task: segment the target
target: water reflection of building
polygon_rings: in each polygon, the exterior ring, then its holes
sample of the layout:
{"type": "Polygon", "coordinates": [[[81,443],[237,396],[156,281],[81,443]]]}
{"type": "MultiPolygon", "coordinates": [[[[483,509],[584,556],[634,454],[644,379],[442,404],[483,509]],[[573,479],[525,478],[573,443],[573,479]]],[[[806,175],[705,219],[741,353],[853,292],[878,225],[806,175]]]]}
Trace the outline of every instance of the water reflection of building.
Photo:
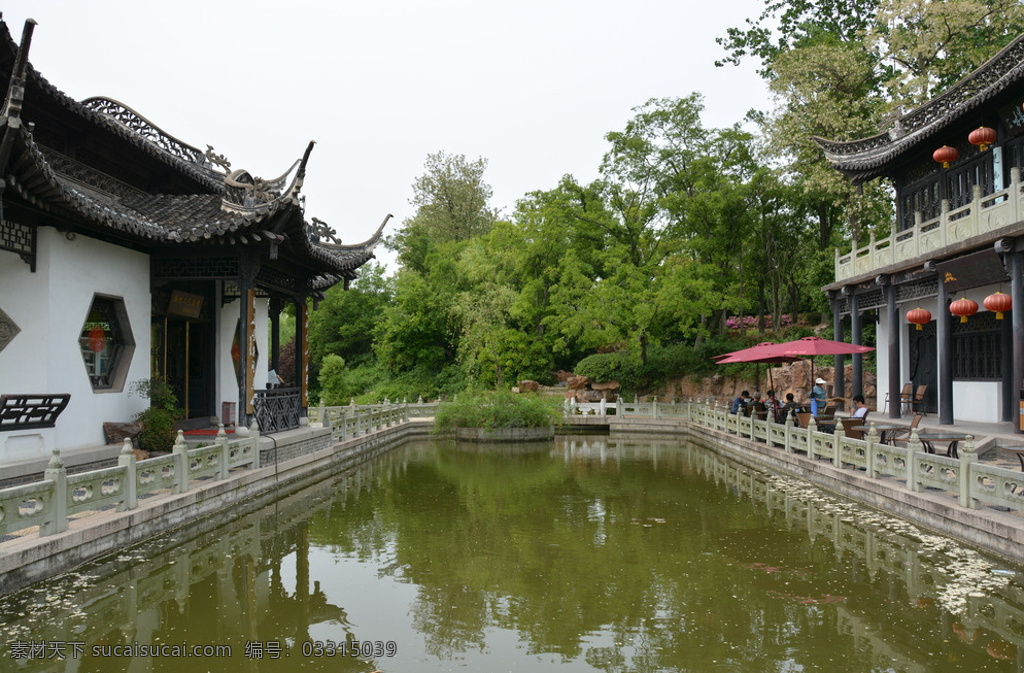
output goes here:
{"type": "MultiPolygon", "coordinates": [[[[853,581],[869,583],[888,582],[891,593],[907,599],[894,602],[903,612],[898,619],[905,625],[916,625],[922,630],[941,629],[944,635],[990,651],[998,644],[1003,650],[1000,658],[1016,658],[1018,671],[1024,670],[1024,586],[1009,581],[1012,571],[994,567],[975,552],[950,539],[931,534],[898,519],[838,499],[798,480],[774,477],[731,462],[715,454],[688,446],[684,452],[702,474],[766,510],[771,517],[784,521],[790,530],[806,533],[812,541],[829,543],[837,560],[849,559],[853,581]]],[[[869,614],[838,605],[838,632],[856,638],[859,650],[870,652],[880,665],[901,671],[925,671],[920,654],[899,649],[916,647],[912,639],[902,644],[869,614]]]]}
{"type": "MultiPolygon", "coordinates": [[[[196,525],[207,532],[180,531],[113,556],[62,578],[7,598],[0,606],[0,614],[22,616],[5,619],[2,658],[8,661],[12,642],[82,643],[86,656],[77,659],[79,673],[94,670],[90,658],[94,646],[173,644],[231,645],[234,661],[242,660],[246,641],[300,644],[311,639],[310,627],[328,623],[340,634],[338,640],[360,640],[343,607],[330,604],[318,581],[310,580],[310,522],[314,517],[328,513],[338,494],[363,491],[404,468],[404,455],[400,450],[349,473],[286,496],[271,505],[229,521],[230,525],[213,528],[214,522],[196,525]]],[[[71,659],[19,659],[17,671],[64,673],[71,659]]],[[[306,662],[312,670],[367,671],[365,662],[352,657],[306,662]]],[[[136,657],[129,670],[141,672],[166,669],[160,658],[136,657]]]]}

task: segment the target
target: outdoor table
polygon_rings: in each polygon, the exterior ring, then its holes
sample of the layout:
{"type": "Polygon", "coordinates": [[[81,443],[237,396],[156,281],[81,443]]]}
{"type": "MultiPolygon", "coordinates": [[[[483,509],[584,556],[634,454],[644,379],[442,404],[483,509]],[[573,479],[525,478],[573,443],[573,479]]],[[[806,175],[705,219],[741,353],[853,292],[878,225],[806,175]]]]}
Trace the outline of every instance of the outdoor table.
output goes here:
{"type": "Polygon", "coordinates": [[[1017,449],[1008,447],[999,447],[1003,450],[1016,455],[1021,464],[1022,473],[1024,471],[1024,448],[1017,449]]]}
{"type": "MultiPolygon", "coordinates": [[[[875,428],[879,433],[880,441],[884,444],[893,444],[896,436],[900,430],[909,430],[907,425],[887,423],[876,423],[875,428]]],[[[852,426],[850,429],[854,431],[860,431],[866,433],[870,431],[870,424],[852,426]]]]}
{"type": "Polygon", "coordinates": [[[966,439],[968,435],[961,433],[957,433],[946,431],[926,431],[922,432],[918,432],[918,437],[922,442],[926,452],[932,453],[936,453],[934,448],[931,442],[938,441],[944,441],[948,442],[946,456],[953,458],[958,458],[958,447],[959,441],[966,439]]]}

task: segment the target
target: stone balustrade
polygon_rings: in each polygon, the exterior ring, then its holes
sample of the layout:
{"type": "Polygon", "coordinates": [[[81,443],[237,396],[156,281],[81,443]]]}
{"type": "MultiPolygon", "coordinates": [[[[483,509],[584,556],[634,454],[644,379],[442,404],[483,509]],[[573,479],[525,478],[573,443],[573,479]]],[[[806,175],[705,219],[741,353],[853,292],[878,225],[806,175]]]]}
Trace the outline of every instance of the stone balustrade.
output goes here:
{"type": "Polygon", "coordinates": [[[888,267],[922,259],[948,247],[989,235],[1007,226],[1024,220],[1024,198],[1019,168],[1011,168],[1011,183],[1008,188],[983,197],[979,187],[975,185],[972,202],[952,210],[948,201],[943,201],[939,217],[924,221],[917,212],[914,227],[901,231],[893,231],[890,236],[877,240],[873,233],[866,246],[862,246],[855,240],[849,253],[840,254],[838,247],[835,252],[835,281],[839,282],[877,272],[888,267]]]}

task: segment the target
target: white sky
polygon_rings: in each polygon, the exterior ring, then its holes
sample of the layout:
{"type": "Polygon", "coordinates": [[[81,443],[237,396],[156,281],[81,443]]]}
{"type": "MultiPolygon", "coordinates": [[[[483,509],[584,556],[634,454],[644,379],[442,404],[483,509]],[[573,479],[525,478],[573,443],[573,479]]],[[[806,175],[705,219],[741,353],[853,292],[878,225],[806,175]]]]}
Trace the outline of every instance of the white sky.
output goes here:
{"type": "MultiPolygon", "coordinates": [[[[761,12],[764,0],[569,0],[359,0],[274,2],[223,0],[159,2],[97,0],[4,0],[3,17],[17,40],[26,17],[37,21],[29,60],[50,82],[77,100],[100,95],[124,102],[171,135],[203,150],[208,143],[238,167],[264,178],[278,177],[315,140],[304,187],[307,220],[315,215],[332,226],[346,244],[368,239],[387,213],[395,214],[388,233],[413,214],[411,183],[422,173],[426,155],[440,151],[488,160],[485,179],[494,191],[493,205],[509,215],[517,199],[534,190],[553,188],[565,173],[585,183],[595,178],[606,145],[605,133],[623,129],[634,108],[653,97],[680,97],[699,90],[705,97],[705,127],[725,127],[741,121],[748,108],[766,109],[768,96],[752,62],[715,69],[713,62],[725,54],[713,39],[761,12]]],[[[381,247],[376,256],[387,263],[392,255],[381,247]]]]}

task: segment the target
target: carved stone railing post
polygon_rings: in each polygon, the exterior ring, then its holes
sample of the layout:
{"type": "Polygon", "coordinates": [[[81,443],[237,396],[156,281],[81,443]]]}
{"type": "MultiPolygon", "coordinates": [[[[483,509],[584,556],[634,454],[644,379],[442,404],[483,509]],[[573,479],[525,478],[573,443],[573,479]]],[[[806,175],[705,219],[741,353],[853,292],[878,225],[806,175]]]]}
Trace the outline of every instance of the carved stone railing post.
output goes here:
{"type": "Polygon", "coordinates": [[[958,472],[959,498],[960,506],[971,509],[980,509],[980,501],[971,497],[970,493],[973,480],[972,475],[973,464],[979,461],[973,435],[967,435],[963,443],[963,449],[959,453],[959,461],[960,467],[958,472]]]}
{"type": "Polygon", "coordinates": [[[258,469],[260,466],[260,450],[259,446],[260,434],[260,428],[256,419],[254,418],[251,423],[249,428],[250,434],[250,438],[253,454],[253,469],[258,469]]]}
{"type": "Polygon", "coordinates": [[[219,424],[215,442],[219,447],[218,479],[221,480],[227,479],[229,470],[230,458],[230,452],[228,444],[228,438],[224,428],[223,424],[219,424]]]}
{"type": "Polygon", "coordinates": [[[833,429],[833,466],[837,469],[842,469],[843,462],[841,454],[842,440],[845,435],[845,432],[841,423],[837,422],[833,429]]]}
{"type": "Polygon", "coordinates": [[[794,429],[793,414],[788,412],[785,419],[785,442],[784,447],[786,453],[793,453],[792,441],[794,429]]]}
{"type": "Polygon", "coordinates": [[[817,425],[815,417],[811,414],[806,431],[807,439],[807,452],[808,458],[812,459],[812,460],[816,458],[814,439],[814,433],[817,432],[817,425]]]}
{"type": "Polygon", "coordinates": [[[51,481],[53,485],[52,497],[50,505],[50,520],[40,526],[40,535],[50,535],[66,531],[68,527],[67,512],[67,473],[59,452],[55,449],[44,473],[44,479],[51,481]]]}
{"type": "Polygon", "coordinates": [[[172,453],[174,457],[174,461],[177,483],[175,493],[186,493],[189,489],[189,464],[188,447],[184,439],[182,430],[178,430],[176,440],[173,446],[172,453]]]}
{"type": "Polygon", "coordinates": [[[124,498],[116,509],[119,511],[132,510],[137,508],[138,504],[137,495],[137,462],[132,441],[129,437],[123,439],[123,445],[118,457],[118,465],[125,468],[124,483],[124,498]]]}
{"type": "Polygon", "coordinates": [[[917,492],[921,490],[917,476],[918,471],[917,467],[916,456],[919,452],[923,451],[923,445],[918,435],[916,428],[911,431],[911,434],[906,451],[906,485],[909,490],[917,492]]]}

